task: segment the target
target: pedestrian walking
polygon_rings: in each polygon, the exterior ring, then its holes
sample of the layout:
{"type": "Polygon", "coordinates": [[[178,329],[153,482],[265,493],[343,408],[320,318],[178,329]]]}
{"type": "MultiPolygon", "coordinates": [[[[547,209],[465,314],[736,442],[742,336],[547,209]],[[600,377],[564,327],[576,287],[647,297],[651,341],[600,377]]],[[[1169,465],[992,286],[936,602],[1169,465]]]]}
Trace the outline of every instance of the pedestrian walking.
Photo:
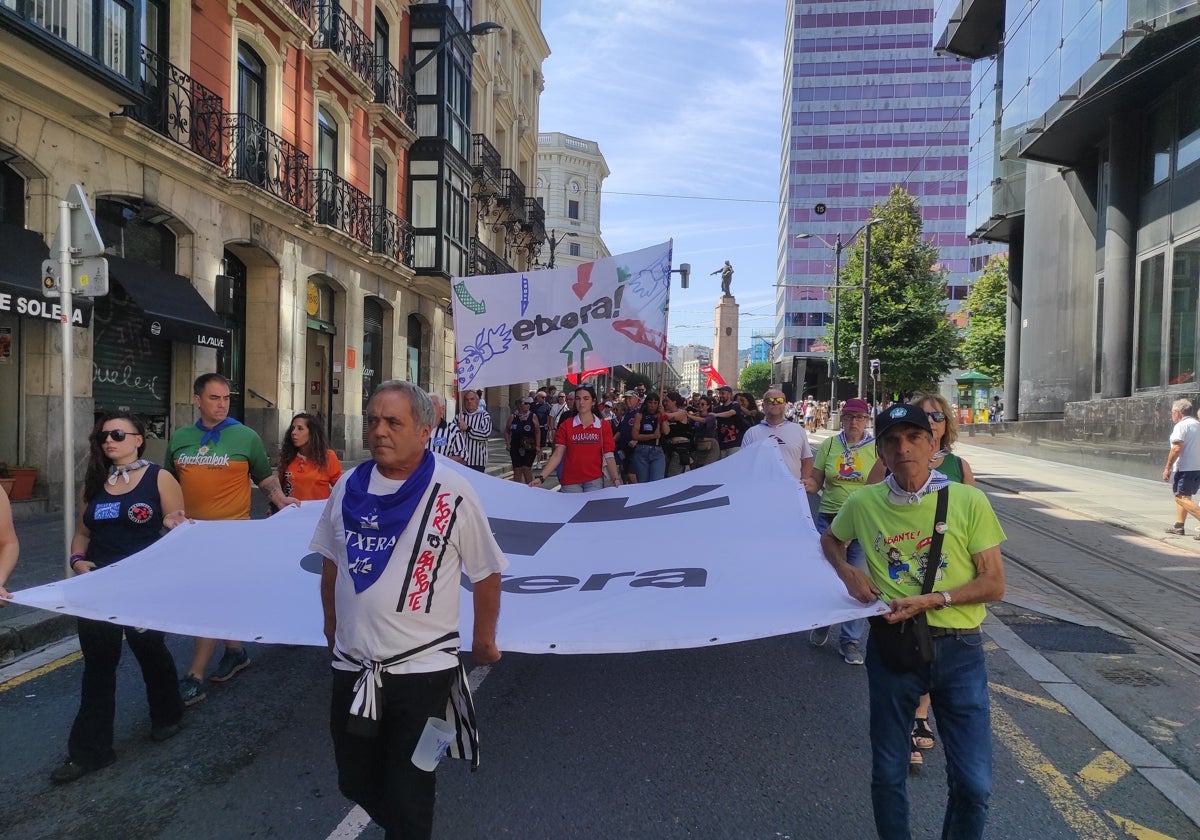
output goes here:
{"type": "Polygon", "coordinates": [[[537,418],[531,411],[532,399],[526,396],[518,405],[505,430],[505,444],[510,456],[510,460],[513,470],[513,481],[529,484],[532,479],[532,468],[540,449],[540,430],[537,418]]]}
{"type": "Polygon", "coordinates": [[[883,840],[910,838],[907,788],[913,712],[922,693],[930,693],[946,750],[948,793],[942,836],[967,839],[983,837],[992,781],[992,753],[987,674],[980,625],[986,614],[985,604],[1003,597],[1005,580],[1000,544],[1006,538],[985,496],[977,488],[952,482],[928,466],[935,452],[933,433],[925,412],[915,405],[901,404],[888,409],[876,420],[877,450],[890,472],[883,483],[865,487],[848,497],[821,539],[822,550],[851,595],[866,605],[882,599],[890,606],[888,614],[872,619],[866,654],[872,758],[872,803],[877,832],[883,840]],[[864,572],[846,561],[845,542],[856,538],[865,549],[868,571],[864,572]],[[904,643],[913,638],[922,642],[917,648],[904,643]]]}
{"type": "Polygon", "coordinates": [[[646,396],[635,416],[633,427],[633,437],[637,444],[633,451],[633,460],[634,470],[639,484],[662,479],[665,474],[665,457],[660,443],[664,435],[660,422],[660,400],[658,395],[653,393],[646,396]]]}
{"type": "Polygon", "coordinates": [[[329,447],[324,425],[313,415],[302,412],[293,416],[281,447],[277,472],[283,491],[286,495],[301,501],[327,499],[342,473],[342,468],[336,453],[329,447]]]}
{"type": "MultiPolygon", "coordinates": [[[[194,381],[193,402],[200,416],[195,424],[177,429],[169,440],[167,469],[176,477],[183,491],[184,505],[190,517],[201,520],[242,520],[250,518],[251,497],[250,480],[255,482],[277,510],[299,501],[284,492],[279,479],[272,470],[261,439],[258,434],[229,416],[230,385],[223,375],[207,372],[194,381]]],[[[195,638],[193,659],[180,683],[180,692],[186,705],[191,705],[205,699],[204,677],[207,666],[217,647],[217,639],[195,638]]],[[[219,683],[228,681],[251,664],[249,655],[241,641],[224,640],[224,654],[209,680],[219,683]]]]}
{"type": "Polygon", "coordinates": [[[430,718],[441,719],[458,730],[451,753],[478,762],[478,740],[465,670],[459,659],[459,589],[462,576],[471,582],[474,609],[472,656],[478,664],[491,664],[501,657],[494,640],[501,596],[500,573],[508,567],[470,482],[425,449],[436,414],[428,394],[411,383],[394,379],[378,386],[367,405],[367,436],[372,459],[359,465],[337,486],[317,526],[309,549],[323,556],[320,590],[326,638],[333,655],[330,726],[340,791],[363,808],[390,838],[431,838],[435,797],[435,773],[416,766],[413,753],[430,718]]]}
{"type": "Polygon", "coordinates": [[[763,418],[760,422],[746,431],[742,443],[743,448],[766,442],[778,444],[785,463],[789,470],[798,481],[807,482],[810,478],[813,467],[814,454],[811,448],[807,434],[803,427],[787,421],[785,415],[785,398],[781,390],[771,388],[763,395],[763,418]]]}
{"type": "Polygon", "coordinates": [[[663,399],[663,410],[661,415],[664,426],[663,448],[665,459],[665,476],[670,477],[680,474],[691,467],[695,446],[695,430],[685,409],[685,402],[678,392],[668,391],[663,399]]]}
{"type": "Polygon", "coordinates": [[[610,424],[596,414],[596,394],[592,386],[580,386],[574,391],[576,412],[562,421],[557,431],[552,455],[532,482],[541,488],[543,482],[561,466],[560,491],[570,493],[584,492],[601,489],[606,471],[613,486],[620,486],[620,476],[615,462],[613,434],[610,424]]]}
{"type": "Polygon", "coordinates": [[[5,587],[9,578],[16,566],[18,560],[20,548],[19,541],[15,529],[10,501],[6,492],[0,491],[0,607],[4,607],[11,596],[5,587]]]}
{"type": "Polygon", "coordinates": [[[637,483],[634,459],[637,443],[634,436],[635,426],[641,400],[636,391],[626,391],[623,396],[625,410],[618,422],[614,437],[615,452],[621,477],[626,484],[637,483]]]}
{"type": "Polygon", "coordinates": [[[473,391],[468,390],[460,393],[461,410],[450,427],[450,434],[460,442],[456,445],[452,444],[452,449],[458,450],[452,457],[461,458],[462,463],[474,470],[481,472],[486,472],[488,442],[493,430],[492,418],[480,405],[478,395],[473,391]]]}
{"type": "Polygon", "coordinates": [[[431,430],[427,448],[436,454],[451,458],[461,463],[466,458],[461,449],[461,439],[451,435],[450,426],[446,418],[446,401],[439,395],[430,394],[430,399],[434,406],[435,414],[435,422],[431,430]]]}
{"type": "Polygon", "coordinates": [[[714,462],[719,459],[719,449],[717,439],[717,428],[716,419],[712,412],[714,402],[712,397],[702,396],[695,400],[695,409],[689,412],[689,419],[695,429],[695,451],[691,468],[694,470],[714,462]]]}
{"type": "MultiPolygon", "coordinates": [[[[841,412],[842,428],[838,435],[824,439],[817,448],[809,478],[805,482],[806,491],[821,494],[817,523],[818,532],[824,533],[830,526],[841,507],[850,496],[867,485],[868,476],[877,459],[873,437],[867,428],[869,408],[864,400],[855,398],[845,402],[841,412]]],[[[867,624],[866,619],[855,619],[840,624],[838,649],[846,664],[863,665],[862,640],[867,624]]],[[[867,568],[863,548],[857,539],[851,539],[845,546],[846,561],[864,572],[867,568]]],[[[829,626],[810,631],[810,643],[816,646],[825,646],[830,634],[829,626]]]]}
{"type": "Polygon", "coordinates": [[[719,457],[723,459],[731,456],[739,451],[745,432],[752,424],[745,414],[740,404],[734,400],[732,387],[723,385],[718,388],[717,402],[712,411],[717,423],[717,437],[719,449],[719,457]]]}
{"type": "MultiPolygon", "coordinates": [[[[147,440],[142,422],[125,411],[105,414],[89,435],[89,458],[80,497],[81,505],[71,543],[70,567],[77,574],[89,574],[147,548],[159,539],[164,528],[170,529],[185,521],[183,493],[177,480],[162,468],[142,458],[147,440]]],[[[179,732],[184,706],[176,676],[176,666],[161,631],[130,627],[81,617],[77,619],[79,644],[84,663],[79,709],[68,737],[68,760],[50,774],[54,784],[65,784],[113,763],[117,757],[113,748],[117,671],[125,639],[139,664],[150,710],[150,739],[164,742],[179,732]]]]}
{"type": "MultiPolygon", "coordinates": [[[[1170,446],[1162,480],[1171,482],[1176,506],[1176,519],[1174,525],[1167,529],[1167,533],[1181,535],[1185,534],[1185,522],[1188,514],[1200,522],[1200,507],[1193,501],[1193,497],[1200,488],[1200,422],[1196,416],[1196,410],[1190,400],[1178,399],[1172,404],[1171,417],[1174,426],[1169,439],[1170,446]]],[[[1200,541],[1200,530],[1195,537],[1200,541]]]]}

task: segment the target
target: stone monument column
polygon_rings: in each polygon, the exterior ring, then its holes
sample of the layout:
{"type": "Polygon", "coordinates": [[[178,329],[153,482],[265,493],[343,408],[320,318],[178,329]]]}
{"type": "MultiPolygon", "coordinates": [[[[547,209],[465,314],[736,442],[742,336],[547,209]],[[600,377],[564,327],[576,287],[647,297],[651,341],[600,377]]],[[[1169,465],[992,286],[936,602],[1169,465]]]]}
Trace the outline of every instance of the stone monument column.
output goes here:
{"type": "Polygon", "coordinates": [[[715,329],[712,364],[724,381],[736,390],[738,386],[738,341],[739,307],[733,295],[723,295],[715,308],[715,329]]]}

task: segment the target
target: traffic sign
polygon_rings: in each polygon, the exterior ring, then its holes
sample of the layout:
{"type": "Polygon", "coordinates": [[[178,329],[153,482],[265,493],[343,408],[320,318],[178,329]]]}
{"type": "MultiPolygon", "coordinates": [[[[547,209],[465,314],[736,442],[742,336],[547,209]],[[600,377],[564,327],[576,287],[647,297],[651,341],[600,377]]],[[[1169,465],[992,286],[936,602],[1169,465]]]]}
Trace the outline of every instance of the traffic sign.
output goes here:
{"type": "Polygon", "coordinates": [[[60,237],[66,235],[73,257],[98,257],[104,253],[104,243],[98,230],[94,216],[81,186],[74,183],[69,189],[66,200],[70,205],[70,230],[63,232],[61,223],[55,233],[50,249],[50,254],[58,254],[61,246],[60,237]]]}
{"type": "MultiPolygon", "coordinates": [[[[107,259],[103,257],[91,257],[82,259],[72,259],[71,264],[71,291],[73,295],[83,297],[97,297],[107,295],[109,288],[109,276],[107,259]]],[[[50,298],[60,297],[61,282],[58,259],[47,259],[42,263],[43,283],[43,296],[50,298]]]]}

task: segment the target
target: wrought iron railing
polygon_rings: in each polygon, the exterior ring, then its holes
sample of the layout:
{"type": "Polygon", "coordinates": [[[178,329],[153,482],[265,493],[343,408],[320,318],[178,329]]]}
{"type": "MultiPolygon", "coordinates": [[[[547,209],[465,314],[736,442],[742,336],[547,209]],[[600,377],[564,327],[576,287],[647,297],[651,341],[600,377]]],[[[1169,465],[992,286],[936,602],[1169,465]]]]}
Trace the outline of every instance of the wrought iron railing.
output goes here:
{"type": "Polygon", "coordinates": [[[326,169],[311,169],[314,220],[318,223],[337,228],[365,245],[372,246],[372,206],[369,196],[330,170],[326,169]]]}
{"type": "Polygon", "coordinates": [[[502,258],[477,239],[472,239],[470,272],[474,276],[513,273],[515,269],[502,258]]]}
{"type": "Polygon", "coordinates": [[[374,252],[383,254],[411,267],[413,263],[413,231],[409,222],[383,207],[374,207],[372,218],[372,237],[371,248],[374,252]]]}
{"type": "Polygon", "coordinates": [[[415,129],[416,121],[416,97],[411,81],[384,57],[375,55],[374,74],[375,101],[386,105],[404,120],[409,127],[415,129]]]}
{"type": "Polygon", "coordinates": [[[284,0],[287,6],[300,18],[311,26],[313,19],[313,0],[284,0]]]}
{"type": "Polygon", "coordinates": [[[311,206],[309,182],[309,156],[247,114],[223,114],[224,132],[228,139],[225,167],[229,177],[250,183],[307,212],[311,206]]]}
{"type": "Polygon", "coordinates": [[[144,103],[125,107],[124,114],[215,164],[221,165],[224,158],[223,133],[222,129],[223,103],[220,97],[161,56],[142,46],[140,55],[141,63],[140,83],[146,98],[144,103]]]}
{"type": "Polygon", "coordinates": [[[502,191],[496,202],[505,208],[510,222],[525,223],[526,207],[525,185],[512,169],[502,169],[502,191]]]}
{"type": "Polygon", "coordinates": [[[541,198],[526,197],[526,220],[521,229],[525,235],[524,240],[524,247],[539,247],[546,240],[545,217],[545,212],[541,198]]]}
{"type": "Polygon", "coordinates": [[[474,185],[473,194],[478,197],[497,195],[503,188],[501,164],[501,155],[484,134],[474,134],[472,144],[472,164],[474,185]]]}
{"type": "Polygon", "coordinates": [[[316,6],[316,30],[312,37],[312,46],[317,49],[327,49],[332,51],[367,85],[374,86],[374,49],[371,41],[366,34],[355,22],[348,12],[334,2],[318,2],[316,6]]]}

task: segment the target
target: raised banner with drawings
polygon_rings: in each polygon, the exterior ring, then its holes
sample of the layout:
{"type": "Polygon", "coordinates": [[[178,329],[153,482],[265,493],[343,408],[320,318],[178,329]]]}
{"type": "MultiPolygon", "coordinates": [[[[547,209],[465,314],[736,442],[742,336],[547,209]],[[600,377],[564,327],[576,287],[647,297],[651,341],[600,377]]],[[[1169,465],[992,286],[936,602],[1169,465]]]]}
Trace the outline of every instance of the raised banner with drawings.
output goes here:
{"type": "MultiPolygon", "coordinates": [[[[805,496],[773,447],[756,445],[715,464],[662,481],[583,494],[561,494],[527,487],[460,468],[477,489],[497,540],[512,564],[504,578],[498,641],[502,650],[535,653],[607,653],[698,647],[791,633],[886,611],[883,604],[865,605],[851,599],[822,555],[805,496]]],[[[190,635],[276,643],[324,645],[318,583],[321,559],[308,554],[308,542],[324,503],[312,502],[261,521],[203,522],[179,527],[146,551],[96,572],[15,593],[14,602],[75,615],[190,635]]],[[[461,639],[472,639],[470,583],[463,579],[461,639]]]]}
{"type": "Polygon", "coordinates": [[[661,361],[665,355],[671,264],[671,242],[652,247],[571,267],[507,274],[454,278],[452,282],[456,347],[456,378],[459,391],[552,377],[576,377],[586,371],[621,364],[661,361]]]}

